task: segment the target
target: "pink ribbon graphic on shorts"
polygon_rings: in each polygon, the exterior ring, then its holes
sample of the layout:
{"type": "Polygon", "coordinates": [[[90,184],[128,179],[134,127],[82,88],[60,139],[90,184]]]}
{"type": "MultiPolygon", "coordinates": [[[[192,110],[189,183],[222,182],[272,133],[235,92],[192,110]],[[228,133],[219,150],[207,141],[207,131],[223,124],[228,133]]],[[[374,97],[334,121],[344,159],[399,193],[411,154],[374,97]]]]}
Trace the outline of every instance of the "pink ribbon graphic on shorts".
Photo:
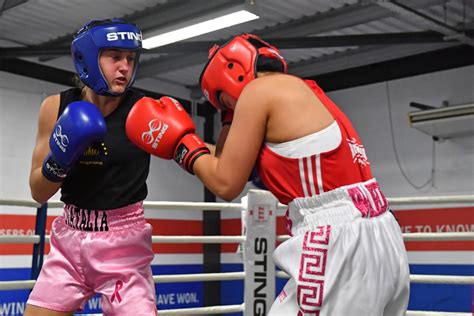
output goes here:
{"type": "Polygon", "coordinates": [[[117,298],[118,303],[120,303],[122,299],[121,298],[120,293],[119,295],[119,291],[123,286],[123,282],[121,280],[117,280],[115,285],[115,289],[113,294],[111,298],[111,303],[113,303],[115,299],[116,296],[117,298]]]}

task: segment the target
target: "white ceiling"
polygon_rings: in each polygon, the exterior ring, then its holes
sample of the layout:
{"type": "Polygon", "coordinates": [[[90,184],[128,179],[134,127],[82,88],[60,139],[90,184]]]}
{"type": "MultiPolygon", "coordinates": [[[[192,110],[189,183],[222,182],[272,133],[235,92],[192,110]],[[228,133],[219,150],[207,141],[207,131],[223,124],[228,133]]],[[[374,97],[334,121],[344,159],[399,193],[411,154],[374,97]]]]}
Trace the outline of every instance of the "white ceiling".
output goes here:
{"type": "MultiPolygon", "coordinates": [[[[246,0],[253,3],[253,9],[260,15],[260,19],[191,39],[186,42],[222,42],[237,34],[246,32],[255,33],[266,39],[290,39],[296,48],[283,48],[282,52],[289,63],[289,72],[304,77],[311,77],[455,46],[464,45],[474,46],[474,39],[466,35],[472,36],[474,25],[474,0],[359,1],[351,0],[246,0]],[[308,44],[303,39],[317,36],[351,36],[330,45],[325,38],[317,39],[308,44]],[[435,33],[415,35],[405,35],[395,43],[389,43],[391,33],[405,33],[435,31],[435,33]],[[379,42],[354,36],[384,34],[379,42]]],[[[67,48],[75,31],[89,20],[114,17],[126,19],[139,25],[144,33],[160,27],[168,26],[244,0],[30,0],[0,0],[0,58],[18,58],[73,72],[73,68],[67,48]]],[[[172,44],[167,48],[156,49],[153,54],[147,53],[142,55],[136,86],[145,89],[186,99],[199,95],[198,79],[207,57],[207,49],[198,47],[176,50],[180,47],[172,44]]]]}

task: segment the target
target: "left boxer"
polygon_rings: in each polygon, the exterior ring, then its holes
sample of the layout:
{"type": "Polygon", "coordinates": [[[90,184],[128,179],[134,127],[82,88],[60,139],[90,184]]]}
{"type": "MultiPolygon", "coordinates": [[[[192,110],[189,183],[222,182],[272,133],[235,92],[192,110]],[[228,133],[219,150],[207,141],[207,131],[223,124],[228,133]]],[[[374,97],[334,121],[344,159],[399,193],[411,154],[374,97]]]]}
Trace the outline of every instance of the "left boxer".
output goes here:
{"type": "Polygon", "coordinates": [[[42,173],[49,180],[53,182],[61,182],[66,176],[68,171],[87,147],[105,137],[107,130],[105,121],[100,111],[94,104],[84,101],[77,101],[69,104],[57,121],[50,136],[49,143],[50,151],[43,162],[42,173]]]}

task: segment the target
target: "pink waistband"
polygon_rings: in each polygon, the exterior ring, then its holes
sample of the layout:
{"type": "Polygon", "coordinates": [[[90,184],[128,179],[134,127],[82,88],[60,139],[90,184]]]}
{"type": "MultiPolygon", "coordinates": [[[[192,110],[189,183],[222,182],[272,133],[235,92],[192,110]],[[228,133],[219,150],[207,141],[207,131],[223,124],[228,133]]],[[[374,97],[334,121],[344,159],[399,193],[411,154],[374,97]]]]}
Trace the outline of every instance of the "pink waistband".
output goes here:
{"type": "Polygon", "coordinates": [[[64,207],[64,211],[63,215],[65,224],[71,228],[77,230],[93,232],[112,231],[123,230],[139,224],[146,223],[144,215],[143,203],[142,201],[120,208],[109,210],[92,210],[80,208],[71,204],[66,204],[64,207]]]}
{"type": "Polygon", "coordinates": [[[295,235],[300,233],[317,224],[341,224],[352,220],[358,217],[367,218],[376,217],[384,213],[388,210],[388,203],[375,178],[371,180],[338,188],[321,194],[316,196],[304,198],[297,198],[290,202],[287,215],[288,224],[290,225],[289,230],[295,235]]]}

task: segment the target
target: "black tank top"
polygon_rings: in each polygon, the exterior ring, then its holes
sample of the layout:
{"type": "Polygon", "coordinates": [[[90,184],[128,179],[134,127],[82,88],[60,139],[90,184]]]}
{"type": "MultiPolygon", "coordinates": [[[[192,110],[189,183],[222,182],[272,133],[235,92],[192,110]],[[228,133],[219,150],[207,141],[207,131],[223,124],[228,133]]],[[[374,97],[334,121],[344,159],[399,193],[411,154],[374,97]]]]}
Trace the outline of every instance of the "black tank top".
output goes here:
{"type": "MultiPolygon", "coordinates": [[[[82,155],[69,172],[61,187],[61,201],[68,204],[72,204],[81,208],[96,210],[109,210],[125,206],[145,199],[147,195],[146,179],[149,173],[150,155],[137,147],[126,137],[125,124],[128,113],[135,102],[145,95],[130,89],[126,93],[122,103],[111,113],[105,119],[107,130],[106,138],[101,142],[96,143],[86,149],[82,155]]],[[[81,90],[75,88],[61,92],[58,117],[62,114],[67,105],[72,102],[81,100],[81,90]]]]}

